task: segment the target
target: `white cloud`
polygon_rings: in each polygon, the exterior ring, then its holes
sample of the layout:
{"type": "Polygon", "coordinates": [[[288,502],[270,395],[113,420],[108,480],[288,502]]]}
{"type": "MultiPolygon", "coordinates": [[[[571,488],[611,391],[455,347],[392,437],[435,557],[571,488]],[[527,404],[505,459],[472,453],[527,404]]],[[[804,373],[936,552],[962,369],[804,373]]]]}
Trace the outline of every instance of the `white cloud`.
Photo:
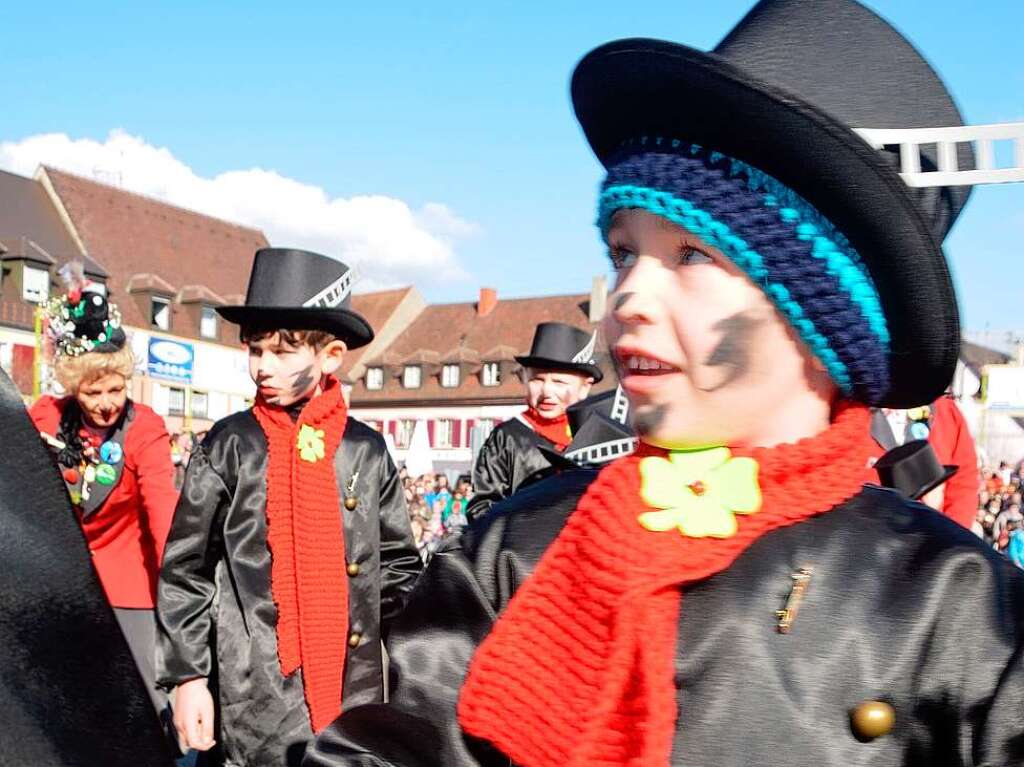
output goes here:
{"type": "Polygon", "coordinates": [[[457,242],[478,233],[478,226],[463,219],[442,203],[429,202],[416,211],[400,199],[379,195],[330,198],[322,188],[260,168],[227,171],[211,178],[200,176],[167,149],[152,146],[140,138],[115,129],[103,142],[56,133],[31,136],[18,141],[0,141],[0,168],[31,176],[42,163],[109,183],[116,182],[124,188],[200,212],[262,229],[273,245],[302,247],[332,255],[357,267],[362,278],[357,291],[411,284],[440,284],[469,278],[456,255],[457,242]]]}

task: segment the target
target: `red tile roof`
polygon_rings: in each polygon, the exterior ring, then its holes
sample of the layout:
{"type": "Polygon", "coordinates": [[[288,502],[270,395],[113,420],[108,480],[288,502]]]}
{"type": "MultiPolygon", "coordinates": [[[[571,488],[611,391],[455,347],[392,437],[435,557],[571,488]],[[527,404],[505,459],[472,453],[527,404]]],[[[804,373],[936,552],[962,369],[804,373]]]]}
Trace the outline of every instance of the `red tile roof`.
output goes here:
{"type": "MultiPolygon", "coordinates": [[[[385,367],[385,382],[383,390],[367,390],[364,379],[356,382],[351,397],[353,406],[367,407],[405,402],[519,402],[523,396],[523,387],[518,377],[512,374],[515,363],[507,363],[513,355],[528,353],[537,323],[553,321],[566,323],[588,330],[595,330],[597,325],[589,322],[586,309],[589,294],[514,299],[499,299],[496,306],[484,317],[478,316],[476,302],[427,306],[385,351],[363,361],[364,365],[385,367]],[[464,359],[458,387],[448,388],[440,386],[440,362],[460,358],[464,359]],[[502,368],[501,383],[497,386],[483,386],[478,375],[481,362],[506,360],[502,368]],[[424,364],[420,388],[404,389],[400,382],[405,362],[424,364]]],[[[613,378],[606,372],[605,382],[613,378]]]]}
{"type": "MultiPolygon", "coordinates": [[[[386,323],[402,302],[414,289],[411,286],[397,289],[352,295],[351,308],[365,318],[376,334],[380,333],[386,323]]],[[[361,360],[365,354],[366,348],[352,351],[345,356],[341,371],[342,375],[347,375],[361,360]]]]}
{"type": "MultiPolygon", "coordinates": [[[[244,293],[255,251],[269,244],[261,231],[215,218],[49,167],[42,169],[51,182],[88,254],[103,264],[110,274],[108,285],[111,296],[121,309],[126,324],[145,327],[150,323],[137,301],[127,300],[127,282],[134,274],[145,273],[168,285],[201,285],[221,296],[244,293]]],[[[196,329],[181,321],[181,328],[172,323],[172,332],[183,335],[195,335],[196,329]]]]}

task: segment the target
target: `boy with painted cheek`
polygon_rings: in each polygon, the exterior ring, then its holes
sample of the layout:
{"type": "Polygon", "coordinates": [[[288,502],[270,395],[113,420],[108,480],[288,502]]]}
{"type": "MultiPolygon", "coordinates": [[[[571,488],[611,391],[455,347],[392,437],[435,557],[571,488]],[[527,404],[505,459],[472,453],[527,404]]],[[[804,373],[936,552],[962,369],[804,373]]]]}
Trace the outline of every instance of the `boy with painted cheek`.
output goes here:
{"type": "Polygon", "coordinates": [[[343,263],[312,252],[266,248],[257,252],[245,305],[218,309],[222,316],[239,324],[257,394],[254,408],[219,420],[192,454],[167,546],[158,589],[159,630],[157,680],[166,689],[176,689],[175,721],[182,747],[216,752],[215,760],[252,767],[297,765],[313,735],[351,706],[384,700],[381,639],[402,606],[421,568],[398,473],[379,434],[349,417],[337,375],[347,350],[372,341],[372,329],[349,305],[353,275],[343,263]]]}
{"type": "Polygon", "coordinates": [[[641,209],[621,209],[614,214],[607,237],[610,259],[618,277],[605,329],[621,381],[632,402],[634,426],[645,443],[661,447],[690,449],[726,444],[738,447],[771,446],[819,433],[828,425],[836,388],[823,368],[760,289],[720,251],[676,224],[641,209]]]}
{"type": "Polygon", "coordinates": [[[569,444],[572,438],[567,411],[568,407],[587,397],[592,385],[602,380],[603,374],[595,359],[596,332],[588,332],[565,323],[545,322],[536,327],[529,354],[515,357],[524,372],[526,411],[496,426],[479,451],[473,470],[473,497],[467,506],[467,517],[472,520],[485,516],[492,506],[552,472],[552,463],[546,452],[561,453],[569,444]]]}
{"type": "Polygon", "coordinates": [[[911,407],[935,400],[953,377],[959,344],[958,308],[940,243],[967,200],[964,187],[911,190],[882,150],[873,149],[854,129],[962,125],[952,97],[918,51],[889,24],[854,0],[761,0],[711,54],[663,40],[613,41],[586,54],[572,77],[576,117],[606,174],[597,199],[597,225],[618,275],[607,331],[642,445],[596,472],[567,471],[518,493],[435,555],[387,646],[395,679],[387,708],[366,706],[343,717],[319,736],[307,765],[579,767],[937,765],[1024,764],[1019,718],[1024,692],[1024,574],[965,529],[935,511],[869,482],[871,407],[911,407]],[[434,673],[422,673],[424,634],[429,635],[434,673]]]}

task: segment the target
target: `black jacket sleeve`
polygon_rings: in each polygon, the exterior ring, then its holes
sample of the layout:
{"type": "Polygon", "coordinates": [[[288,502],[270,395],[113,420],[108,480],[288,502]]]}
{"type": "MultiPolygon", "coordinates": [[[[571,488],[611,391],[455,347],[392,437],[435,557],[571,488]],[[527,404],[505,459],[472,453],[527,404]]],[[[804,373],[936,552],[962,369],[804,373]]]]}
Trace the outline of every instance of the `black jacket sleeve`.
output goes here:
{"type": "Polygon", "coordinates": [[[212,465],[206,449],[200,444],[191,457],[165,549],[158,587],[157,613],[158,622],[156,675],[158,684],[168,689],[192,678],[210,676],[212,668],[210,637],[212,622],[211,609],[216,592],[215,571],[217,563],[223,556],[223,542],[218,526],[222,510],[230,501],[230,495],[224,481],[212,465]]]}
{"type": "Polygon", "coordinates": [[[411,528],[408,510],[399,476],[392,460],[385,450],[380,461],[379,492],[381,588],[381,634],[383,638],[387,637],[391,621],[400,613],[422,570],[422,563],[411,528]]]}
{"type": "Polygon", "coordinates": [[[514,482],[514,443],[500,427],[493,431],[481,448],[473,469],[472,479],[473,495],[467,506],[467,518],[472,521],[485,515],[494,504],[504,499],[511,493],[514,482]]]}

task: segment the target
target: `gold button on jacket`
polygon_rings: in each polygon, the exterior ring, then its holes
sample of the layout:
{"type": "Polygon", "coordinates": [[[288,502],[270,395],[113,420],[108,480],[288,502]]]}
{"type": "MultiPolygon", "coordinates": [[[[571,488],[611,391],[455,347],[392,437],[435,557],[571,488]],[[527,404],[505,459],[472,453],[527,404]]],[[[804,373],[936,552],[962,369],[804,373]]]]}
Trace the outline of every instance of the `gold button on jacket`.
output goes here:
{"type": "Polygon", "coordinates": [[[851,723],[855,735],[864,740],[871,740],[887,734],[892,730],[895,723],[895,710],[890,704],[883,701],[869,700],[861,703],[855,707],[851,713],[851,723]]]}

